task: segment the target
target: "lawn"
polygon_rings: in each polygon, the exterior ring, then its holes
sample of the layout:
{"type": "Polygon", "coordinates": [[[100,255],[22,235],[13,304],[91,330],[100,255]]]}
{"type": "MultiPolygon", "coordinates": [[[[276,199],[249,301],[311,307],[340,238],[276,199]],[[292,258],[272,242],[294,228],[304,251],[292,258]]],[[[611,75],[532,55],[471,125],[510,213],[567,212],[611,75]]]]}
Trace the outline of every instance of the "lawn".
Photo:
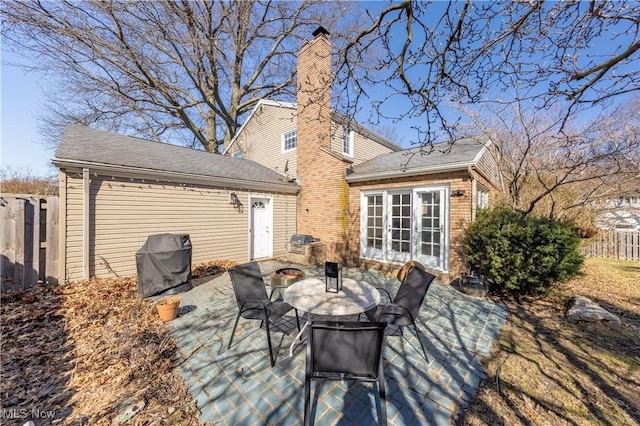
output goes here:
{"type": "MultiPolygon", "coordinates": [[[[196,424],[199,413],[175,365],[175,343],[169,333],[169,327],[157,318],[152,301],[137,298],[135,279],[105,280],[91,279],[53,287],[37,287],[25,292],[2,295],[1,317],[2,349],[2,383],[2,425],[22,425],[31,417],[53,416],[53,422],[37,423],[67,425],[86,424],[107,425],[120,416],[126,408],[142,400],[146,405],[128,424],[190,425],[196,424]]],[[[640,411],[640,263],[587,259],[581,276],[560,286],[548,298],[523,300],[495,299],[507,307],[510,314],[491,356],[485,360],[487,379],[465,413],[456,422],[462,425],[565,424],[610,425],[637,424],[640,411]],[[573,293],[589,297],[622,318],[622,329],[614,329],[599,325],[575,324],[564,320],[565,303],[573,293]]],[[[195,268],[198,282],[224,270],[224,265],[210,264],[195,268]]]]}
{"type": "Polygon", "coordinates": [[[550,296],[540,299],[512,300],[502,299],[510,315],[490,358],[484,361],[488,378],[465,414],[457,423],[461,425],[515,425],[520,424],[553,425],[573,424],[582,425],[632,425],[640,422],[640,294],[640,262],[594,259],[587,259],[580,276],[557,287],[550,296]],[[590,298],[621,318],[622,324],[620,329],[598,324],[572,323],[565,320],[563,316],[569,297],[577,294],[590,298]]]}

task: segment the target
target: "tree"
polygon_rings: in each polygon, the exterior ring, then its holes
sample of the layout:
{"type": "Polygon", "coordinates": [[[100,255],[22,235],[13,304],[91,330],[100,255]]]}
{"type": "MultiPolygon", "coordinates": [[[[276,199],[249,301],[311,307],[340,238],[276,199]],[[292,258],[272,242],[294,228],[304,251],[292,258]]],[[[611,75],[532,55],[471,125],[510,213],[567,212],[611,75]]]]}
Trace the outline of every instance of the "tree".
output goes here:
{"type": "Polygon", "coordinates": [[[48,78],[62,76],[57,85],[48,83],[51,113],[46,116],[45,126],[53,129],[52,140],[57,142],[61,128],[70,123],[89,125],[157,140],[182,140],[185,144],[215,152],[235,135],[241,117],[263,97],[290,100],[295,96],[295,65],[298,50],[303,40],[320,24],[332,26],[339,39],[346,39],[352,27],[344,34],[339,33],[337,18],[348,12],[347,5],[309,1],[304,2],[256,1],[156,1],[20,1],[2,2],[2,35],[5,43],[28,60],[22,66],[29,70],[47,73],[48,78]]]}
{"type": "Polygon", "coordinates": [[[11,194],[40,195],[58,195],[58,184],[57,179],[53,177],[45,177],[35,176],[29,168],[16,169],[9,167],[2,167],[0,170],[0,193],[11,194]]]}
{"type": "Polygon", "coordinates": [[[636,193],[640,185],[640,118],[637,113],[640,103],[640,96],[629,102],[608,111],[607,115],[602,115],[580,122],[565,122],[566,105],[560,103],[552,109],[537,110],[524,101],[498,107],[487,107],[473,113],[467,109],[467,114],[472,120],[474,129],[478,129],[494,144],[492,149],[502,177],[503,193],[507,195],[509,204],[526,215],[532,214],[558,219],[571,219],[586,225],[593,219],[594,207],[600,205],[602,201],[636,193]]]}
{"type": "Polygon", "coordinates": [[[448,101],[469,104],[484,102],[505,102],[521,100],[513,89],[527,89],[528,100],[535,101],[538,108],[545,108],[560,100],[567,102],[562,124],[566,124],[572,115],[588,107],[601,106],[608,100],[621,97],[640,90],[640,33],[639,29],[640,3],[608,0],[547,2],[541,0],[521,1],[474,2],[469,0],[449,3],[408,1],[392,2],[380,12],[370,13],[368,26],[350,41],[343,54],[343,62],[339,72],[343,99],[342,108],[357,112],[357,102],[371,102],[373,120],[383,117],[397,121],[417,117],[424,118],[419,140],[423,142],[432,142],[442,135],[443,129],[448,137],[454,137],[461,123],[446,107],[448,101]],[[398,108],[397,99],[408,100],[407,108],[398,108]]]}
{"type": "Polygon", "coordinates": [[[608,0],[549,2],[540,0],[526,1],[462,2],[392,1],[385,7],[378,3],[251,1],[159,1],[50,2],[19,0],[1,3],[3,39],[11,48],[28,56],[28,68],[64,76],[61,86],[52,86],[53,115],[48,118],[51,124],[81,123],[155,139],[176,140],[180,135],[190,144],[214,151],[234,135],[242,117],[262,97],[293,101],[296,56],[303,39],[319,24],[329,28],[334,49],[340,57],[335,66],[335,108],[344,115],[376,125],[380,122],[421,118],[422,122],[414,127],[413,142],[432,143],[444,135],[454,139],[461,123],[447,106],[449,101],[471,104],[482,102],[507,102],[519,100],[513,88],[524,88],[539,108],[546,108],[561,98],[568,102],[563,124],[576,112],[640,90],[640,44],[638,20],[640,3],[608,0]]]}

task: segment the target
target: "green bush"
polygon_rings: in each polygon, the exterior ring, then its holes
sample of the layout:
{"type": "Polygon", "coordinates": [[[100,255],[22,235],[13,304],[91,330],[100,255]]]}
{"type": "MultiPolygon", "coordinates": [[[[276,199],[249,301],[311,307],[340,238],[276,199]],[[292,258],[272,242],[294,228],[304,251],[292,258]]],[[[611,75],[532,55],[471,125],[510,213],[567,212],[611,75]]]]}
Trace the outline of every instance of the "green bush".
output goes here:
{"type": "Polygon", "coordinates": [[[545,293],[554,282],[567,280],[578,273],[583,261],[579,251],[580,239],[570,223],[543,218],[528,217],[507,206],[499,206],[491,210],[478,212],[477,219],[469,226],[463,241],[467,261],[471,268],[479,272],[493,287],[502,288],[513,293],[520,294],[545,293]]]}

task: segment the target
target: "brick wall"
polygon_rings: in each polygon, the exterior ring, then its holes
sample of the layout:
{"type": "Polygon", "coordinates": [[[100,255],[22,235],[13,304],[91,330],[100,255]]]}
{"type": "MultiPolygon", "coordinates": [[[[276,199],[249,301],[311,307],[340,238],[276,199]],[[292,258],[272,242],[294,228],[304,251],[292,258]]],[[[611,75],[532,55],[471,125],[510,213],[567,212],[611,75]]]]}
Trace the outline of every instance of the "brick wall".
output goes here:
{"type": "Polygon", "coordinates": [[[345,181],[347,162],[343,161],[340,154],[331,152],[331,46],[324,33],[320,33],[312,41],[305,41],[299,53],[297,71],[298,80],[297,101],[297,173],[300,180],[301,189],[298,196],[298,206],[297,223],[298,233],[310,234],[322,241],[327,260],[343,261],[345,228],[348,224],[345,215],[349,200],[349,188],[345,181]]]}

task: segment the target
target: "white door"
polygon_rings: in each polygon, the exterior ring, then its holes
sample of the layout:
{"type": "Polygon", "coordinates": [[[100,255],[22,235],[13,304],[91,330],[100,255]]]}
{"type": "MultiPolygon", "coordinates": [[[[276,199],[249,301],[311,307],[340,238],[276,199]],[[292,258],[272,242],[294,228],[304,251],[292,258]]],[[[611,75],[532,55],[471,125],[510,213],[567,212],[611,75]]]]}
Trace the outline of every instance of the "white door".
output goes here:
{"type": "Polygon", "coordinates": [[[445,255],[447,251],[445,248],[445,237],[446,233],[445,222],[445,190],[435,190],[417,194],[418,203],[417,208],[417,218],[416,223],[417,231],[416,235],[417,239],[416,254],[418,261],[431,268],[438,269],[443,269],[445,261],[445,255]]]}
{"type": "Polygon", "coordinates": [[[254,259],[269,257],[270,253],[270,231],[269,227],[270,223],[269,206],[269,199],[252,199],[251,212],[252,255],[251,258],[254,259]]]}
{"type": "Polygon", "coordinates": [[[383,194],[368,194],[363,198],[362,211],[362,231],[361,252],[363,257],[373,259],[384,259],[385,253],[385,244],[386,240],[385,231],[387,222],[384,198],[383,194]]]}
{"type": "Polygon", "coordinates": [[[411,259],[412,247],[412,240],[411,236],[412,232],[412,193],[410,192],[389,193],[389,204],[387,230],[387,252],[386,259],[387,261],[404,263],[411,259]]]}

